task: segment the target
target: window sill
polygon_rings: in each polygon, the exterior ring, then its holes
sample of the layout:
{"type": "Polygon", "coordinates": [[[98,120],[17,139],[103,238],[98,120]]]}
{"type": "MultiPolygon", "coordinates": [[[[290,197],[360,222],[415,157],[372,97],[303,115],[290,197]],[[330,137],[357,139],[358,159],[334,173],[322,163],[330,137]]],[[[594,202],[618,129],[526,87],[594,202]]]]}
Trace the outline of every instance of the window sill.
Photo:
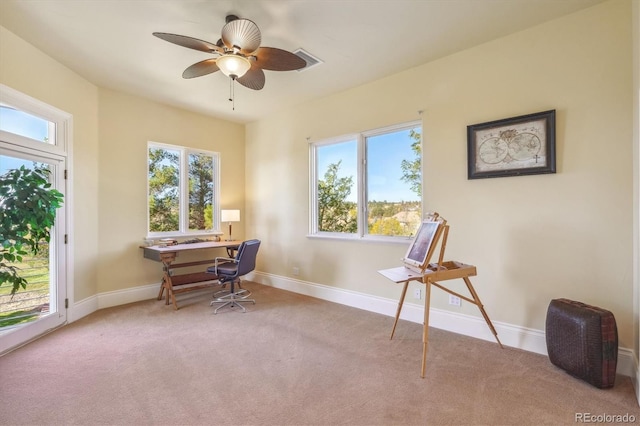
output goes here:
{"type": "Polygon", "coordinates": [[[363,237],[355,235],[329,234],[308,234],[307,239],[330,240],[335,240],[350,241],[362,243],[373,243],[392,244],[396,245],[397,244],[407,245],[412,241],[412,237],[395,237],[373,236],[367,236],[363,237]]]}
{"type": "Polygon", "coordinates": [[[224,235],[224,233],[220,231],[210,231],[206,232],[182,233],[177,232],[175,233],[157,234],[147,235],[145,239],[157,239],[157,240],[165,238],[189,239],[198,237],[203,238],[211,237],[220,236],[224,235]]]}

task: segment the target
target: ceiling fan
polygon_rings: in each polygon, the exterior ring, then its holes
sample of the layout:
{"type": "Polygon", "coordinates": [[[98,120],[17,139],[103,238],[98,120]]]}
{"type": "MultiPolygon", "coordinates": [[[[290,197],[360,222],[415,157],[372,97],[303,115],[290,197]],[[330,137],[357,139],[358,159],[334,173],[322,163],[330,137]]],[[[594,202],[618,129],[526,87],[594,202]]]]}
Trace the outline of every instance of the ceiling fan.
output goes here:
{"type": "Polygon", "coordinates": [[[239,18],[235,15],[228,15],[221,32],[221,37],[216,44],[187,36],[158,32],[154,32],[153,35],[169,42],[185,47],[204,52],[213,54],[214,57],[196,63],[186,68],[182,75],[186,79],[202,76],[213,73],[219,70],[227,76],[248,88],[256,90],[263,89],[265,82],[265,75],[263,70],[282,71],[287,71],[300,69],[306,67],[306,61],[294,54],[285,50],[271,47],[261,47],[261,34],[257,25],[251,20],[239,18]]]}

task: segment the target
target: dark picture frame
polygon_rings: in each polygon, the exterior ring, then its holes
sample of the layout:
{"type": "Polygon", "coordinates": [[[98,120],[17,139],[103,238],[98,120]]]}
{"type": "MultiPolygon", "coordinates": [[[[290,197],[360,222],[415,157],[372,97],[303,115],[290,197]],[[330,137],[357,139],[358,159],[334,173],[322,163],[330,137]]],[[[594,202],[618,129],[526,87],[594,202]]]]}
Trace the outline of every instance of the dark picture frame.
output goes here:
{"type": "Polygon", "coordinates": [[[541,112],[467,126],[468,170],[468,179],[475,179],[527,175],[556,173],[555,109],[541,112]]]}

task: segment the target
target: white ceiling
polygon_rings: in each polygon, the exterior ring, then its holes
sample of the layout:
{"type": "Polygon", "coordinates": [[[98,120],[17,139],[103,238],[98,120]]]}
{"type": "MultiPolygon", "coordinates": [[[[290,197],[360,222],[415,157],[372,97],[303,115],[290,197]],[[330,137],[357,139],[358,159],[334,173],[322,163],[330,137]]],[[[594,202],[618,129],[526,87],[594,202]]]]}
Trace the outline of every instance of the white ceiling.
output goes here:
{"type": "Polygon", "coordinates": [[[599,3],[604,0],[235,0],[0,0],[0,24],[96,85],[113,89],[240,123],[254,121],[278,109],[321,97],[363,84],[599,3]],[[152,36],[152,32],[165,32],[189,36],[216,43],[228,13],[255,21],[262,33],[262,45],[292,51],[301,48],[322,60],[322,64],[308,70],[283,72],[266,71],[265,89],[256,91],[235,85],[235,111],[229,101],[229,79],[219,72],[190,80],[181,77],[184,68],[211,55],[175,45],[152,36]]]}

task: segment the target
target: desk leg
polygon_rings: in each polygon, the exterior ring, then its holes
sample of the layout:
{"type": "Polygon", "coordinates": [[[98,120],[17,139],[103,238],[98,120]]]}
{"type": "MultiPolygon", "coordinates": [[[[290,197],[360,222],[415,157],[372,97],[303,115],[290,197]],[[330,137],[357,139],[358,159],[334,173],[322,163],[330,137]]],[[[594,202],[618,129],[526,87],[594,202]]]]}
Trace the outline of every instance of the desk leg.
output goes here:
{"type": "Polygon", "coordinates": [[[160,288],[159,293],[157,299],[157,300],[161,300],[163,296],[165,288],[165,282],[164,273],[162,279],[160,288]]]}
{"type": "Polygon", "coordinates": [[[176,253],[162,253],[160,257],[163,264],[163,276],[162,283],[159,295],[157,300],[161,300],[164,291],[166,290],[166,297],[165,304],[168,305],[171,301],[174,305],[174,309],[178,309],[176,298],[173,289],[172,278],[171,280],[170,269],[171,263],[176,259],[176,253]]]}
{"type": "Polygon", "coordinates": [[[423,327],[423,352],[421,370],[421,377],[424,378],[425,376],[428,339],[429,317],[430,303],[431,283],[427,280],[425,284],[426,285],[425,294],[424,322],[423,327]]]}
{"type": "Polygon", "coordinates": [[[500,348],[504,349],[499,339],[496,331],[481,302],[479,297],[475,291],[469,278],[464,276],[463,279],[468,289],[485,320],[500,347],[500,348]]]}
{"type": "Polygon", "coordinates": [[[392,340],[397,324],[401,311],[406,294],[409,282],[405,280],[404,284],[400,299],[398,305],[394,323],[390,338],[390,340],[392,340]]]}

